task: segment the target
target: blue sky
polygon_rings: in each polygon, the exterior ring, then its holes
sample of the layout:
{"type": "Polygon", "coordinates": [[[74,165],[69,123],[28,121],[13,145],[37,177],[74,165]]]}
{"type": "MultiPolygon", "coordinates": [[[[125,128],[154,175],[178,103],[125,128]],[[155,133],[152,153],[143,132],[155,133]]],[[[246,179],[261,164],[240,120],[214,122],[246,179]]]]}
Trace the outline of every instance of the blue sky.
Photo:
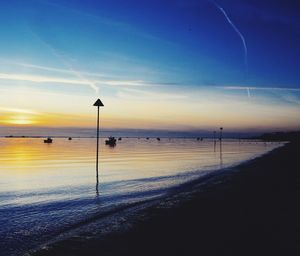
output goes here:
{"type": "Polygon", "coordinates": [[[215,2],[207,0],[173,1],[78,1],[35,0],[20,1],[13,0],[2,4],[0,12],[0,29],[2,36],[0,43],[0,88],[2,95],[0,110],[5,118],[15,114],[13,110],[22,110],[55,116],[70,114],[75,115],[69,124],[58,119],[57,125],[88,126],[92,124],[92,109],[88,108],[90,101],[99,96],[107,103],[104,115],[104,126],[116,128],[164,128],[193,129],[216,126],[223,123],[240,129],[261,128],[293,129],[300,128],[300,120],[296,114],[300,109],[300,78],[298,74],[300,65],[300,22],[299,18],[300,4],[294,1],[220,0],[215,2]],[[151,102],[156,106],[158,114],[150,114],[151,102]],[[74,98],[81,102],[85,107],[74,106],[74,98]],[[142,104],[146,106],[140,112],[136,111],[142,104]],[[267,119],[266,125],[261,127],[261,121],[267,119]],[[199,123],[192,121],[197,117],[199,111],[199,123]],[[250,122],[242,121],[248,114],[250,122]],[[166,113],[160,114],[158,109],[165,109],[166,113]],[[18,93],[18,100],[11,97],[18,93]],[[43,106],[42,102],[47,102],[47,107],[43,106]],[[245,61],[245,49],[248,55],[245,61]],[[85,117],[83,123],[80,115],[85,117]],[[62,103],[59,97],[65,98],[62,103]],[[230,111],[238,111],[235,115],[230,111]]]}

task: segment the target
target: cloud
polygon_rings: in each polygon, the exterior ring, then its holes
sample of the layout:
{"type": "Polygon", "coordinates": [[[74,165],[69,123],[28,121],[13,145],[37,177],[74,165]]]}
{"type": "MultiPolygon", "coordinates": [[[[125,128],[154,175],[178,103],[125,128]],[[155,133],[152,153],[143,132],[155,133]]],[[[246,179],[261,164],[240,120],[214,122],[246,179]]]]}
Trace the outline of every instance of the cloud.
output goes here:
{"type": "Polygon", "coordinates": [[[246,86],[248,87],[240,86],[218,86],[217,88],[229,90],[255,90],[272,91],[291,91],[300,92],[300,88],[296,88],[278,87],[264,87],[246,86]]]}
{"type": "MultiPolygon", "coordinates": [[[[78,79],[66,78],[51,76],[46,76],[27,74],[4,73],[0,73],[0,79],[7,80],[23,81],[27,81],[35,83],[52,83],[68,85],[81,85],[85,86],[90,85],[89,81],[82,79],[78,79]]],[[[160,86],[140,80],[94,80],[93,83],[97,88],[101,85],[109,86],[114,87],[128,88],[129,87],[147,87],[160,86]]]]}
{"type": "Polygon", "coordinates": [[[142,80],[109,80],[107,81],[101,81],[101,83],[112,86],[125,86],[144,87],[155,86],[159,84],[154,84],[147,82],[146,82],[142,80]]]}
{"type": "Polygon", "coordinates": [[[36,115],[40,115],[40,113],[32,110],[27,109],[11,108],[4,107],[0,107],[0,111],[3,112],[18,113],[25,114],[36,115]]]}
{"type": "Polygon", "coordinates": [[[290,93],[286,93],[288,94],[281,94],[281,98],[288,103],[293,104],[300,105],[300,100],[298,96],[297,98],[297,96],[290,93]]]}
{"type": "MultiPolygon", "coordinates": [[[[38,65],[29,64],[25,63],[12,63],[19,66],[26,67],[34,69],[49,71],[61,73],[66,74],[73,74],[73,71],[65,69],[61,69],[57,68],[44,66],[38,65]]],[[[80,71],[80,73],[87,76],[98,77],[106,77],[106,75],[98,73],[84,72],[80,71]]]]}
{"type": "Polygon", "coordinates": [[[73,79],[68,79],[56,77],[42,76],[33,75],[23,74],[14,74],[4,73],[0,73],[0,79],[11,80],[24,81],[28,81],[36,83],[58,83],[76,85],[87,85],[87,82],[85,81],[73,79]]]}
{"type": "Polygon", "coordinates": [[[141,90],[128,88],[126,88],[121,91],[121,92],[118,93],[118,97],[123,99],[132,100],[142,100],[140,101],[149,100],[153,100],[153,102],[157,101],[166,100],[178,100],[187,99],[188,97],[187,95],[181,94],[174,94],[159,92],[152,92],[141,90]]]}
{"type": "Polygon", "coordinates": [[[261,87],[249,86],[251,87],[243,86],[221,86],[216,88],[222,89],[236,91],[244,91],[246,92],[249,99],[251,98],[251,91],[269,92],[277,95],[278,98],[280,98],[286,102],[294,104],[299,105],[299,98],[292,94],[298,94],[296,93],[300,92],[300,88],[277,87],[261,87]]]}
{"type": "Polygon", "coordinates": [[[70,72],[82,81],[85,83],[83,84],[90,86],[98,95],[99,89],[93,81],[91,81],[88,79],[81,73],[73,68],[72,66],[65,56],[49,43],[42,39],[40,36],[30,29],[31,33],[44,45],[52,52],[52,54],[60,60],[70,72]]]}
{"type": "MultiPolygon", "coordinates": [[[[147,81],[141,80],[134,80],[122,79],[122,76],[115,75],[110,75],[102,73],[89,72],[85,71],[77,70],[77,73],[81,74],[82,76],[78,77],[78,74],[75,75],[73,70],[46,66],[27,63],[15,62],[0,58],[0,64],[3,65],[8,66],[12,65],[15,71],[17,66],[22,67],[29,68],[25,70],[30,72],[30,75],[26,74],[14,74],[2,73],[3,78],[13,80],[15,76],[15,80],[22,80],[22,76],[25,79],[23,80],[34,81],[40,82],[46,80],[52,83],[51,79],[57,80],[57,82],[69,83],[89,85],[91,79],[93,81],[94,85],[98,84],[116,87],[123,87],[128,86],[141,87],[175,85],[174,83],[155,83],[147,81]],[[79,78],[79,80],[70,78],[66,79],[60,77],[63,75],[72,76],[79,78]],[[49,71],[48,75],[39,75],[40,71],[49,71]],[[81,79],[83,75],[87,79],[81,79]]],[[[45,72],[42,73],[45,74],[45,72]]]]}

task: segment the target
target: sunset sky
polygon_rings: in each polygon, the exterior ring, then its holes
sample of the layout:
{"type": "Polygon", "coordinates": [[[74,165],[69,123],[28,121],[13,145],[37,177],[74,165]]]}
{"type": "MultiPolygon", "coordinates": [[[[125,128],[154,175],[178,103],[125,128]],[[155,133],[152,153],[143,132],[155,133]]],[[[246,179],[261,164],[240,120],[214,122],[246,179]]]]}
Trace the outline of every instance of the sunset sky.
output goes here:
{"type": "Polygon", "coordinates": [[[295,1],[227,0],[212,1],[208,0],[133,1],[115,0],[106,1],[52,0],[13,0],[1,2],[0,15],[0,127],[94,127],[96,110],[92,105],[98,97],[106,105],[101,110],[101,127],[107,129],[152,129],[185,130],[211,129],[222,126],[232,130],[287,130],[300,129],[300,17],[300,4],[295,1]]]}

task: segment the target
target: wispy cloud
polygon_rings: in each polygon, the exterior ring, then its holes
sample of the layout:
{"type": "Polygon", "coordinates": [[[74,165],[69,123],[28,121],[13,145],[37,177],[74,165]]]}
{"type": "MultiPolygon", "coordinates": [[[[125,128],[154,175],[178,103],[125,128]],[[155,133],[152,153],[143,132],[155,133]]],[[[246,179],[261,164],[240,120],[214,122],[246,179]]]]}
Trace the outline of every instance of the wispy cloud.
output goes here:
{"type": "Polygon", "coordinates": [[[143,90],[127,88],[126,88],[119,92],[118,95],[119,98],[137,100],[153,100],[153,102],[163,100],[178,100],[187,99],[188,97],[187,95],[181,94],[175,94],[160,92],[155,92],[151,91],[151,92],[143,90]]]}
{"type": "Polygon", "coordinates": [[[124,86],[145,87],[154,86],[158,86],[158,84],[155,84],[151,83],[141,80],[109,80],[105,81],[101,81],[101,83],[103,83],[107,85],[114,86],[124,86]]]}
{"type": "Polygon", "coordinates": [[[40,113],[33,110],[25,109],[14,108],[0,107],[0,111],[2,112],[17,113],[25,114],[36,115],[40,115],[40,113]]]}
{"type": "Polygon", "coordinates": [[[220,86],[216,88],[231,90],[255,90],[272,91],[291,91],[300,92],[300,88],[296,88],[280,87],[264,87],[246,86],[220,86]]]}
{"type": "Polygon", "coordinates": [[[249,99],[251,98],[251,91],[262,91],[273,93],[279,93],[280,91],[280,95],[277,96],[285,101],[291,103],[298,104],[299,102],[298,98],[293,96],[291,93],[295,93],[300,92],[300,88],[277,87],[261,87],[249,86],[251,87],[245,86],[222,86],[216,88],[222,89],[236,91],[234,90],[240,91],[244,91],[246,92],[249,99]]]}
{"type": "Polygon", "coordinates": [[[64,55],[49,43],[42,39],[40,36],[30,29],[31,33],[37,38],[38,38],[41,43],[47,47],[51,51],[53,55],[59,59],[72,74],[83,82],[91,88],[98,94],[99,92],[99,87],[92,81],[88,79],[80,72],[74,69],[70,63],[64,55]]]}
{"type": "Polygon", "coordinates": [[[40,37],[37,33],[33,31],[29,27],[29,30],[33,36],[34,36],[64,65],[68,69],[61,69],[57,68],[31,64],[25,63],[12,63],[17,65],[34,69],[55,72],[61,74],[72,75],[78,79],[68,78],[64,78],[48,76],[33,75],[11,74],[0,73],[0,79],[22,80],[34,82],[53,82],[67,84],[71,84],[88,86],[94,90],[98,95],[100,86],[126,87],[155,86],[153,83],[140,80],[134,80],[98,79],[100,78],[109,77],[108,75],[89,72],[84,71],[80,71],[74,68],[69,60],[67,56],[40,37]]]}
{"type": "MultiPolygon", "coordinates": [[[[12,63],[12,64],[24,67],[35,69],[48,71],[60,73],[67,74],[73,74],[73,71],[66,69],[62,69],[51,67],[44,66],[31,64],[25,63],[12,63]]],[[[97,77],[102,77],[100,78],[107,77],[107,75],[98,73],[94,73],[90,72],[80,71],[80,73],[86,76],[97,77]]]]}
{"type": "Polygon", "coordinates": [[[0,73],[0,79],[10,80],[27,81],[33,82],[36,83],[58,83],[76,85],[87,85],[87,82],[85,81],[73,79],[68,79],[56,77],[42,76],[33,75],[21,74],[16,74],[0,73]]]}
{"type": "MultiPolygon", "coordinates": [[[[88,80],[82,79],[65,78],[61,77],[51,76],[47,76],[27,74],[5,73],[0,73],[0,80],[5,80],[26,81],[31,82],[36,84],[38,83],[42,84],[43,83],[51,83],[67,85],[74,86],[74,85],[89,86],[90,84],[88,80]]],[[[97,87],[101,85],[105,86],[121,88],[140,87],[154,87],[157,85],[140,80],[106,80],[94,80],[93,84],[97,87]]]]}
{"type": "MultiPolygon", "coordinates": [[[[55,81],[59,83],[70,83],[88,85],[90,80],[93,80],[93,82],[96,86],[101,85],[111,86],[116,87],[146,87],[161,86],[174,85],[174,83],[156,83],[148,81],[140,80],[132,80],[124,79],[116,75],[112,75],[101,73],[90,72],[84,71],[77,71],[87,79],[81,79],[81,77],[74,75],[74,71],[67,69],[63,69],[49,66],[37,65],[35,64],[18,62],[0,58],[0,64],[7,66],[12,66],[14,70],[18,67],[23,67],[28,68],[30,75],[26,74],[10,73],[2,73],[2,78],[0,74],[0,79],[6,79],[25,80],[35,82],[53,82],[55,81]],[[38,71],[49,71],[48,75],[39,75],[41,72],[38,71]],[[74,79],[75,76],[78,79],[74,79]]],[[[42,72],[43,74],[46,72],[42,72]]]]}

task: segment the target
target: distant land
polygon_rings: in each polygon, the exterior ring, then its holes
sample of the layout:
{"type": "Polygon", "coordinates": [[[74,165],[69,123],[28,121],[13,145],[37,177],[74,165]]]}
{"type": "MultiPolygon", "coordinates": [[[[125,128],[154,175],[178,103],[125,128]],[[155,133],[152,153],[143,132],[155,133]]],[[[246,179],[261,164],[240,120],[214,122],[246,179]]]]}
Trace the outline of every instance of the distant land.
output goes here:
{"type": "MultiPolygon", "coordinates": [[[[6,137],[10,136],[15,137],[48,137],[46,136],[55,137],[96,137],[96,128],[82,128],[66,127],[62,128],[42,127],[16,127],[0,126],[0,137],[6,137]]],[[[164,130],[130,129],[101,129],[100,132],[100,137],[107,137],[111,136],[120,137],[168,137],[191,138],[198,137],[213,138],[213,130],[194,130],[184,131],[164,130]]],[[[263,132],[252,132],[244,131],[240,132],[234,131],[226,131],[226,126],[223,131],[223,138],[238,138],[259,136],[263,132]]],[[[219,127],[215,128],[217,138],[219,135],[219,127]]]]}
{"type": "MultiPolygon", "coordinates": [[[[62,128],[60,127],[56,128],[48,127],[16,127],[0,126],[0,137],[71,137],[91,138],[96,136],[96,128],[82,128],[66,127],[62,128]]],[[[181,131],[136,129],[102,129],[100,132],[100,137],[107,137],[111,136],[120,137],[166,137],[189,138],[201,137],[206,138],[213,138],[213,130],[199,130],[181,131]]],[[[300,136],[300,131],[288,132],[270,132],[266,133],[257,131],[227,131],[225,126],[222,134],[224,138],[237,138],[270,140],[287,141],[300,136]]],[[[216,128],[216,137],[219,138],[219,128],[216,128]]]]}
{"type": "Polygon", "coordinates": [[[300,131],[295,131],[291,132],[280,132],[266,133],[256,137],[253,138],[255,139],[260,139],[266,141],[295,141],[299,142],[300,140],[300,131]]]}

